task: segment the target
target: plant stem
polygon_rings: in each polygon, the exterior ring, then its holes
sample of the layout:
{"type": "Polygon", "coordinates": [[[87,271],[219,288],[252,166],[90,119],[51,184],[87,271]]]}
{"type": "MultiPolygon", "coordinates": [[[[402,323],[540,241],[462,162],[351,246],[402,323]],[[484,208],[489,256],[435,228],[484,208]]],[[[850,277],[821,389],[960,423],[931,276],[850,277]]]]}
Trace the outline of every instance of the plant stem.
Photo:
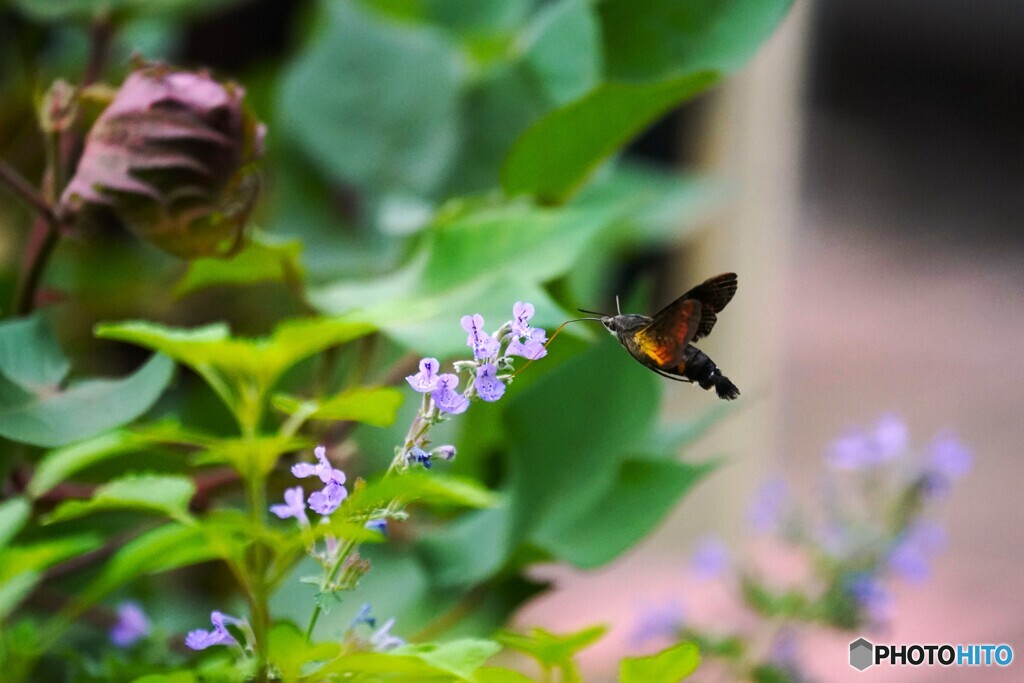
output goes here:
{"type": "Polygon", "coordinates": [[[0,184],[4,185],[29,208],[41,216],[52,222],[56,222],[51,205],[17,170],[5,161],[0,160],[0,184]]]}

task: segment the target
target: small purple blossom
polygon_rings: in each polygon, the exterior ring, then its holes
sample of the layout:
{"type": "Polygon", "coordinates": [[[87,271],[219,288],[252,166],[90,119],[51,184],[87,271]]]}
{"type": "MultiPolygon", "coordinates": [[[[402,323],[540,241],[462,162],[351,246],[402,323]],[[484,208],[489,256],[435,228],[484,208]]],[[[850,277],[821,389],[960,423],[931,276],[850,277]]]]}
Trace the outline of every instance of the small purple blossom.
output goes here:
{"type": "Polygon", "coordinates": [[[307,478],[315,475],[325,484],[333,483],[338,484],[344,484],[345,480],[345,474],[340,470],[333,468],[326,456],[326,448],[321,445],[314,448],[314,453],[319,463],[315,465],[308,463],[298,463],[291,468],[292,474],[298,478],[307,478]]]}
{"type": "Polygon", "coordinates": [[[411,465],[415,463],[421,464],[425,469],[429,469],[432,467],[431,454],[418,447],[413,447],[406,453],[406,462],[411,465]]]}
{"type": "Polygon", "coordinates": [[[545,331],[539,328],[535,328],[530,331],[525,342],[521,341],[518,337],[512,339],[509,343],[505,353],[506,356],[520,356],[532,360],[536,360],[547,355],[545,344],[547,340],[545,331]]]}
{"type": "Polygon", "coordinates": [[[891,618],[893,606],[893,598],[877,578],[871,574],[866,572],[856,574],[848,578],[846,586],[847,590],[860,607],[874,623],[885,623],[891,618]]]}
{"type": "Polygon", "coordinates": [[[469,406],[469,399],[457,391],[459,380],[456,374],[443,374],[438,377],[438,385],[431,395],[434,402],[441,411],[451,414],[459,414],[465,412],[469,406]]]}
{"type": "Polygon", "coordinates": [[[392,650],[405,645],[406,641],[399,637],[393,635],[389,632],[395,622],[395,618],[389,618],[371,637],[369,642],[375,651],[380,652],[384,652],[392,650]]]}
{"type": "Polygon", "coordinates": [[[272,505],[269,510],[280,519],[295,518],[301,526],[309,526],[309,521],[306,512],[306,507],[304,497],[304,491],[301,486],[285,489],[284,496],[285,503],[272,505]]]}
{"type": "Polygon", "coordinates": [[[897,541],[890,552],[887,561],[889,569],[910,582],[919,583],[924,581],[930,576],[930,561],[933,555],[945,545],[946,537],[945,530],[937,524],[920,522],[905,531],[897,541]]]}
{"type": "Polygon", "coordinates": [[[730,562],[730,554],[727,547],[720,539],[713,537],[706,537],[699,544],[690,561],[690,567],[700,578],[711,579],[719,577],[728,569],[730,562]]]}
{"type": "Polygon", "coordinates": [[[685,610],[681,602],[674,598],[657,606],[645,605],[640,609],[640,614],[630,638],[633,645],[639,647],[652,640],[665,639],[677,639],[685,626],[685,610]]]}
{"type": "Polygon", "coordinates": [[[446,444],[433,449],[431,453],[434,456],[439,457],[447,461],[451,461],[455,459],[457,451],[455,445],[446,444]]]}
{"type": "Polygon", "coordinates": [[[499,400],[505,392],[506,388],[505,384],[497,377],[497,369],[495,365],[490,363],[485,363],[478,368],[477,374],[474,385],[477,393],[481,399],[487,402],[493,402],[499,400]]]}
{"type": "Polygon", "coordinates": [[[366,522],[364,526],[366,529],[371,530],[386,536],[387,534],[387,519],[374,519],[366,522]]]}
{"type": "Polygon", "coordinates": [[[905,452],[908,441],[908,433],[905,424],[894,415],[884,415],[877,423],[873,432],[869,433],[863,430],[850,430],[835,440],[831,445],[828,458],[830,464],[835,470],[858,470],[874,467],[884,463],[905,452]]]}
{"type": "Polygon", "coordinates": [[[347,491],[343,485],[344,477],[343,472],[341,478],[341,482],[331,482],[320,491],[314,492],[308,499],[309,507],[321,515],[329,515],[336,511],[340,504],[347,496],[347,491]]]}
{"type": "Polygon", "coordinates": [[[478,360],[490,358],[499,350],[500,343],[483,330],[484,320],[480,314],[462,316],[461,323],[464,330],[469,333],[467,339],[467,345],[473,349],[474,357],[478,360]]]}
{"type": "Polygon", "coordinates": [[[520,337],[529,336],[531,329],[528,324],[534,315],[535,309],[532,304],[523,302],[516,302],[513,307],[513,318],[511,326],[511,331],[514,336],[520,337]]]}
{"type": "Polygon", "coordinates": [[[126,648],[149,634],[150,626],[149,620],[139,605],[133,602],[123,602],[117,606],[117,620],[109,632],[109,636],[112,643],[119,648],[126,648]]]}
{"type": "Polygon", "coordinates": [[[225,624],[239,625],[243,621],[214,610],[211,614],[211,619],[214,629],[208,631],[201,629],[192,630],[186,635],[185,644],[190,648],[196,650],[202,650],[215,645],[236,643],[235,639],[228,631],[225,624]]]}
{"type": "Polygon", "coordinates": [[[763,483],[752,497],[747,508],[747,519],[754,530],[759,533],[764,533],[775,530],[781,522],[789,497],[788,487],[782,478],[774,478],[763,483]]]}
{"type": "Polygon", "coordinates": [[[951,483],[970,473],[973,465],[973,458],[971,452],[953,435],[947,432],[939,435],[930,445],[928,456],[928,464],[931,473],[945,482],[951,483]]]}
{"type": "Polygon", "coordinates": [[[424,358],[419,363],[419,373],[405,377],[407,381],[415,391],[422,393],[432,392],[437,388],[438,380],[437,372],[441,366],[436,358],[424,358]]]}
{"type": "Polygon", "coordinates": [[[360,609],[356,616],[353,620],[349,628],[353,630],[361,624],[365,624],[372,628],[376,628],[376,618],[372,616],[372,609],[370,604],[366,602],[360,609]]]}

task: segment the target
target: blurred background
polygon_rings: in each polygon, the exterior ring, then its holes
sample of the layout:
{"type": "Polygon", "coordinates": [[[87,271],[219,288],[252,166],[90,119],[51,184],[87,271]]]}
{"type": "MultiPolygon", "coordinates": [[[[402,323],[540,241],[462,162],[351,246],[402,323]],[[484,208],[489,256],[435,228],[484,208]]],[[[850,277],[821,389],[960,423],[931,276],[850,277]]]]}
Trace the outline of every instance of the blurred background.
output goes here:
{"type": "MultiPolygon", "coordinates": [[[[741,619],[722,588],[691,580],[682,559],[699,545],[701,520],[736,549],[751,538],[744,526],[744,503],[762,478],[780,470],[804,499],[814,499],[829,443],[849,426],[870,426],[885,412],[905,418],[914,443],[925,444],[939,430],[952,429],[975,451],[975,468],[943,513],[950,537],[927,584],[897,587],[895,618],[876,643],[1004,642],[1018,647],[1024,639],[1024,621],[1016,607],[1024,597],[1019,539],[1022,520],[1024,366],[1019,343],[1024,324],[1024,7],[1016,2],[822,0],[797,4],[781,28],[739,77],[675,115],[673,124],[685,131],[684,157],[695,155],[735,188],[727,208],[699,239],[681,248],[680,270],[690,278],[728,268],[740,272],[740,293],[706,344],[710,353],[756,400],[716,428],[703,444],[709,453],[728,453],[730,463],[687,499],[659,532],[618,565],[592,576],[560,570],[564,588],[524,613],[523,624],[543,618],[553,624],[578,609],[580,625],[599,618],[609,602],[638,622],[652,607],[677,599],[702,624],[741,619]],[[625,575],[642,575],[641,582],[622,582],[625,575]]],[[[850,639],[817,637],[800,650],[818,680],[897,680],[892,669],[853,670],[846,665],[850,639]]],[[[925,668],[899,670],[898,680],[962,680],[963,673],[925,668]]],[[[1015,666],[971,671],[971,680],[1020,680],[1015,666]]],[[[692,410],[701,399],[683,387],[667,410],[692,410]]],[[[632,630],[617,631],[621,648],[628,649],[632,630]]],[[[592,652],[594,672],[613,664],[592,652]]]]}
{"type": "MultiPolygon", "coordinates": [[[[975,452],[975,469],[944,511],[950,539],[928,583],[898,590],[896,616],[884,637],[892,642],[1024,643],[1024,581],[1020,578],[1020,487],[1024,474],[1018,446],[1024,442],[1024,361],[1018,351],[1024,328],[1024,184],[1024,8],[1015,0],[900,0],[820,0],[799,3],[750,64],[716,89],[660,121],[631,146],[631,157],[664,167],[703,171],[719,183],[721,199],[666,247],[636,252],[617,278],[623,284],[638,272],[656,285],[654,299],[663,303],[711,274],[734,269],[740,276],[740,291],[704,348],[745,392],[740,407],[719,423],[687,457],[725,456],[727,464],[701,485],[657,531],[630,554],[599,570],[584,572],[558,566],[537,571],[557,588],[526,607],[516,621],[563,631],[598,622],[615,623],[613,633],[583,657],[588,680],[611,680],[617,658],[636,649],[630,634],[645,609],[678,599],[695,615],[710,620],[739,618],[715,591],[694,584],[684,571],[687,558],[705,532],[719,533],[734,548],[748,541],[744,505],[760,482],[778,472],[792,480],[799,496],[813,498],[829,442],[850,425],[869,425],[886,412],[905,418],[914,443],[924,444],[939,430],[953,429],[975,452]]],[[[293,58],[301,37],[316,33],[307,3],[276,0],[225,3],[169,26],[156,21],[138,22],[113,50],[112,63],[125,64],[132,49],[171,56],[179,64],[207,66],[245,82],[256,112],[270,112],[281,95],[272,62],[293,58]]],[[[26,77],[26,53],[39,50],[45,73],[56,74],[86,58],[83,32],[70,28],[44,32],[16,7],[1,5],[2,82],[9,92],[26,77]]],[[[288,228],[302,222],[306,240],[335,227],[365,210],[344,185],[326,186],[295,171],[291,188],[271,178],[267,223],[288,228]],[[298,211],[299,204],[318,207],[316,216],[298,211]]],[[[31,99],[9,98],[0,103],[1,154],[36,179],[42,162],[31,136],[31,99]]],[[[820,680],[880,680],[891,671],[854,672],[846,666],[849,638],[816,637],[800,653],[820,680]]],[[[237,305],[236,329],[262,331],[258,309],[286,295],[268,288],[266,297],[200,294],[174,313],[180,324],[203,319],[203,306],[237,305]]],[[[367,240],[330,263],[310,263],[311,270],[371,270],[396,258],[385,240],[367,240]]],[[[144,309],[153,292],[135,292],[95,310],[66,313],[86,327],[96,319],[144,309]]],[[[672,385],[665,416],[702,412],[711,398],[689,387],[672,385]]],[[[0,260],[9,279],[21,254],[23,231],[5,229],[0,236],[0,260]]],[[[1010,668],[971,671],[974,680],[1020,680],[1019,663],[1010,668]]],[[[956,672],[907,669],[900,680],[955,680],[956,672]]],[[[87,281],[70,255],[57,279],[87,281]]],[[[277,163],[302,165],[293,147],[272,150],[277,163]]],[[[24,221],[19,209],[4,200],[2,226],[24,221]]]]}

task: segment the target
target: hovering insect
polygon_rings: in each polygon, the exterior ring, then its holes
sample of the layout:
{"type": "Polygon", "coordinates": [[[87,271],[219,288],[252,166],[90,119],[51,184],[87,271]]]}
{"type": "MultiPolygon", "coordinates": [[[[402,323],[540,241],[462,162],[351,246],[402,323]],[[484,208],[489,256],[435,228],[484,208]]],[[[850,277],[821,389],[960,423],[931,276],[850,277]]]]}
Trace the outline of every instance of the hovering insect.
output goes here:
{"type": "Polygon", "coordinates": [[[731,300],[737,290],[737,274],[725,273],[711,278],[693,288],[651,317],[635,314],[608,315],[592,311],[580,310],[602,316],[588,320],[599,320],[618,340],[635,359],[648,368],[670,379],[695,383],[705,390],[713,388],[721,399],[732,400],[740,395],[739,390],[707,355],[691,343],[709,335],[717,320],[717,315],[731,300]]]}

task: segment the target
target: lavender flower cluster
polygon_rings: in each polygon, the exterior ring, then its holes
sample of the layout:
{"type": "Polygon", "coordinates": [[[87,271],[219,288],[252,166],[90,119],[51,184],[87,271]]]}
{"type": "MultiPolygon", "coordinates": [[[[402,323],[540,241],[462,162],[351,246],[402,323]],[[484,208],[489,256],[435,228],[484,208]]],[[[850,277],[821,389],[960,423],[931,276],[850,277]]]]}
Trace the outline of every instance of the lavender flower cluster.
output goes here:
{"type": "MultiPolygon", "coordinates": [[[[764,653],[761,665],[785,670],[799,680],[794,626],[799,623],[822,624],[841,630],[884,624],[894,617],[895,600],[887,585],[892,578],[920,584],[930,576],[932,562],[947,541],[943,527],[925,517],[930,508],[950,493],[954,484],[970,472],[973,458],[969,450],[950,432],[939,433],[921,453],[913,453],[906,424],[895,416],[885,415],[870,429],[851,429],[833,441],[825,457],[829,472],[824,481],[821,510],[800,509],[784,480],[777,478],[766,481],[747,503],[747,520],[755,535],[773,537],[807,557],[813,572],[806,585],[779,593],[760,578],[755,563],[737,561],[721,541],[712,537],[704,538],[691,558],[688,572],[697,579],[720,579],[734,572],[740,579],[744,601],[761,617],[774,645],[764,653]]],[[[753,644],[766,640],[758,632],[733,634],[711,633],[685,622],[685,605],[672,603],[672,609],[644,609],[638,620],[634,643],[665,637],[696,640],[706,656],[727,659],[742,648],[730,646],[741,641],[753,644]]],[[[751,652],[745,661],[756,660],[751,652]]]]}

